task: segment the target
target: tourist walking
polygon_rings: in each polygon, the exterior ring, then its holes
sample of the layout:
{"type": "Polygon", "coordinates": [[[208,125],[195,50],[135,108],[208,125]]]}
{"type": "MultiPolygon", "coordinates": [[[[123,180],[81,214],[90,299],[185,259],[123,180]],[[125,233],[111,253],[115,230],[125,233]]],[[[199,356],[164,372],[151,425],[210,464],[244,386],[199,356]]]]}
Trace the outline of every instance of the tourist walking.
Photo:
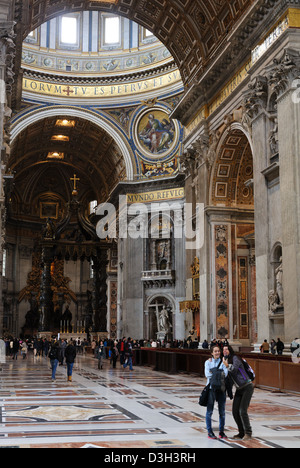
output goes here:
{"type": "Polygon", "coordinates": [[[59,348],[60,353],[59,358],[60,362],[60,366],[63,366],[64,364],[65,355],[65,351],[67,346],[67,344],[66,340],[63,339],[60,341],[59,348]]]}
{"type": "Polygon", "coordinates": [[[95,356],[98,360],[98,370],[103,369],[103,360],[105,356],[104,353],[104,346],[103,341],[100,341],[100,345],[95,348],[95,356]]]}
{"type": "Polygon", "coordinates": [[[95,351],[97,344],[95,340],[93,339],[91,343],[91,347],[93,356],[96,357],[95,355],[95,351]]]}
{"type": "Polygon", "coordinates": [[[125,361],[125,348],[126,340],[124,336],[122,339],[123,340],[120,340],[118,344],[118,348],[120,356],[120,364],[123,365],[124,365],[125,361]]]}
{"type": "Polygon", "coordinates": [[[213,431],[212,424],[212,417],[215,403],[217,400],[219,412],[219,438],[226,439],[227,437],[224,431],[225,429],[225,416],[226,394],[225,379],[228,375],[228,366],[221,356],[221,350],[219,346],[215,345],[211,350],[212,357],[205,362],[205,375],[207,379],[207,386],[209,386],[209,393],[206,417],[206,425],[208,433],[208,437],[211,439],[217,439],[213,431]]]}
{"type": "Polygon", "coordinates": [[[111,362],[113,366],[113,369],[116,369],[116,365],[119,354],[119,352],[117,346],[117,342],[114,342],[111,346],[111,362]]]}
{"type": "Polygon", "coordinates": [[[59,346],[58,342],[54,342],[56,343],[52,344],[49,352],[48,356],[50,360],[52,371],[52,382],[55,382],[56,378],[56,372],[59,362],[59,346]]]}
{"type": "Polygon", "coordinates": [[[26,359],[28,350],[28,347],[25,341],[24,341],[21,346],[21,353],[24,361],[26,359]]]}
{"type": "Polygon", "coordinates": [[[11,339],[9,345],[9,352],[10,356],[13,356],[13,349],[14,341],[15,340],[11,339]]]}
{"type": "Polygon", "coordinates": [[[33,347],[34,357],[38,356],[37,355],[38,341],[36,337],[34,340],[33,347]]]}
{"type": "Polygon", "coordinates": [[[68,381],[71,382],[72,382],[72,378],[73,368],[75,362],[76,356],[76,348],[72,340],[71,340],[69,344],[67,346],[65,350],[65,356],[67,367],[67,373],[68,381]]]}
{"type": "Polygon", "coordinates": [[[223,348],[224,357],[227,362],[230,377],[236,388],[236,392],[234,398],[232,412],[233,412],[233,416],[238,427],[239,433],[232,438],[234,439],[242,439],[245,441],[252,439],[252,429],[249,418],[248,411],[254,391],[254,385],[247,371],[245,362],[235,354],[231,346],[227,346],[223,348]]]}
{"type": "Polygon", "coordinates": [[[124,370],[129,364],[129,366],[130,371],[133,371],[133,362],[132,360],[133,356],[133,352],[131,339],[130,336],[125,344],[124,351],[125,357],[125,361],[123,365],[124,370]]]}
{"type": "Polygon", "coordinates": [[[48,357],[49,347],[49,343],[47,339],[46,338],[43,342],[43,352],[45,357],[48,357]]]}
{"type": "Polygon", "coordinates": [[[13,341],[13,345],[12,350],[13,356],[12,358],[13,360],[17,360],[19,350],[20,346],[19,340],[18,339],[14,339],[13,341]]]}
{"type": "Polygon", "coordinates": [[[37,344],[37,353],[38,357],[42,356],[43,354],[43,344],[42,339],[38,339],[37,344]]]}

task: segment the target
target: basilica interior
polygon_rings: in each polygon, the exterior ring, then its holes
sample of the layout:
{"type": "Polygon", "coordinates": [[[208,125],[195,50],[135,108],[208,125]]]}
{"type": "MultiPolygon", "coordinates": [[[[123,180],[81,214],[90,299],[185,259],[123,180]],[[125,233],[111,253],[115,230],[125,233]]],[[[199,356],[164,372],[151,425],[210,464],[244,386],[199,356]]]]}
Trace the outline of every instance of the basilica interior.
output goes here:
{"type": "Polygon", "coordinates": [[[299,45],[300,10],[295,2],[270,0],[238,0],[205,2],[201,0],[128,0],[100,1],[1,0],[0,4],[1,152],[1,269],[0,336],[32,336],[62,333],[118,339],[124,336],[150,340],[183,341],[192,336],[192,341],[227,339],[238,348],[258,349],[264,339],[279,338],[288,345],[300,332],[299,167],[298,152],[300,52],[299,45]],[[101,232],[101,223],[106,226],[106,237],[101,232]]]}
{"type": "Polygon", "coordinates": [[[102,448],[103,461],[137,465],[144,462],[188,462],[203,462],[195,448],[299,448],[300,336],[300,138],[300,3],[296,0],[0,0],[0,448],[102,448]],[[237,359],[247,384],[238,386],[232,403],[221,385],[218,399],[220,422],[217,438],[218,413],[211,416],[215,397],[210,376],[223,349],[222,371],[230,376],[237,359]],[[209,389],[207,408],[199,405],[199,394],[209,389]],[[151,457],[130,449],[151,449],[151,457]],[[208,347],[216,340],[222,348],[208,347]],[[225,355],[224,342],[232,347],[225,355]]]}

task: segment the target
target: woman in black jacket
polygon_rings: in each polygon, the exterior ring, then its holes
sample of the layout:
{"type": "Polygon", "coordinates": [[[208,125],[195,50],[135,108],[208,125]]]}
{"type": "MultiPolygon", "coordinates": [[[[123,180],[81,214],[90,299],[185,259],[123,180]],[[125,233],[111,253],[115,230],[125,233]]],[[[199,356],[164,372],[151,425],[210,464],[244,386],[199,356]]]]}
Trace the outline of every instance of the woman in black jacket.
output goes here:
{"type": "Polygon", "coordinates": [[[72,376],[73,368],[76,356],[76,348],[72,340],[71,340],[67,347],[65,351],[65,355],[67,366],[67,371],[68,381],[71,382],[72,382],[72,376]]]}
{"type": "Polygon", "coordinates": [[[252,429],[248,413],[249,406],[254,392],[254,386],[250,377],[247,372],[244,362],[240,357],[235,354],[231,346],[224,346],[223,351],[224,357],[228,363],[229,375],[236,388],[233,404],[233,416],[240,432],[232,438],[237,439],[242,439],[246,441],[252,439],[252,429]]]}
{"type": "Polygon", "coordinates": [[[59,361],[59,346],[58,342],[56,342],[51,344],[50,352],[49,352],[48,356],[50,360],[52,371],[52,382],[55,382],[56,376],[56,372],[59,361]]]}

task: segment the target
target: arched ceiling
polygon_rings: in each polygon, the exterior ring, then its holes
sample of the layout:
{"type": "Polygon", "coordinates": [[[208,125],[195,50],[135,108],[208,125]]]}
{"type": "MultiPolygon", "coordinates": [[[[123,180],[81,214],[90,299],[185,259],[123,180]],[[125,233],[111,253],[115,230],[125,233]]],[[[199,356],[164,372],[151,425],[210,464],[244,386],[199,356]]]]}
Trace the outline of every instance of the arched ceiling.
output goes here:
{"type": "Polygon", "coordinates": [[[35,29],[43,23],[61,14],[77,11],[88,10],[101,10],[127,17],[135,21],[154,33],[157,38],[167,47],[174,58],[181,72],[185,84],[195,72],[200,73],[216,50],[225,39],[246,9],[253,4],[255,0],[127,0],[104,0],[100,1],[78,0],[29,0],[29,14],[24,23],[23,40],[30,31],[35,29]]]}
{"type": "Polygon", "coordinates": [[[254,205],[254,196],[253,187],[251,181],[253,178],[253,159],[252,152],[249,141],[245,134],[240,129],[235,129],[226,135],[220,148],[217,157],[212,176],[211,204],[216,206],[220,205],[230,207],[245,207],[253,209],[254,205]]]}
{"type": "Polygon", "coordinates": [[[73,122],[73,126],[60,126],[58,121],[66,118],[62,115],[55,117],[49,117],[34,123],[25,128],[14,140],[11,149],[11,155],[7,166],[15,173],[14,187],[12,197],[19,212],[26,207],[38,214],[35,201],[48,194],[48,200],[57,198],[61,200],[62,209],[64,203],[70,201],[74,182],[70,180],[76,173],[81,182],[78,182],[79,196],[86,204],[92,200],[103,201],[107,198],[111,189],[127,175],[123,156],[113,138],[104,130],[87,120],[77,117],[68,120],[73,122]],[[49,153],[57,153],[59,154],[50,157],[49,153]]]}

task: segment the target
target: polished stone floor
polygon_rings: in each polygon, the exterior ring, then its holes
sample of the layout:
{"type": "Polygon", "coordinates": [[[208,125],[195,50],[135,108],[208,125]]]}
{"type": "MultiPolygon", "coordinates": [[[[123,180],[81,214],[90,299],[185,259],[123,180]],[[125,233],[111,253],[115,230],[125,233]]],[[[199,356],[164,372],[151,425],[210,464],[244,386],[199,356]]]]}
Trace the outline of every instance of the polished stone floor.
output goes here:
{"type": "MultiPolygon", "coordinates": [[[[198,397],[206,382],[197,376],[182,374],[174,376],[155,372],[148,368],[135,367],[133,373],[129,369],[123,370],[119,365],[116,370],[111,369],[108,360],[104,364],[104,370],[98,371],[96,361],[91,357],[78,357],[74,371],[72,384],[67,382],[65,367],[59,367],[55,384],[51,382],[50,361],[46,358],[34,358],[30,354],[26,361],[19,358],[16,362],[8,358],[0,367],[0,447],[45,448],[57,447],[66,448],[80,447],[131,448],[255,448],[300,447],[300,395],[292,394],[280,394],[256,389],[250,410],[250,415],[254,432],[254,439],[248,442],[228,440],[224,441],[213,441],[208,439],[205,427],[205,409],[198,406],[198,397]]],[[[238,432],[231,414],[231,401],[227,401],[226,431],[229,438],[238,432]]],[[[218,412],[215,408],[214,419],[215,432],[218,433],[218,412]]]]}

